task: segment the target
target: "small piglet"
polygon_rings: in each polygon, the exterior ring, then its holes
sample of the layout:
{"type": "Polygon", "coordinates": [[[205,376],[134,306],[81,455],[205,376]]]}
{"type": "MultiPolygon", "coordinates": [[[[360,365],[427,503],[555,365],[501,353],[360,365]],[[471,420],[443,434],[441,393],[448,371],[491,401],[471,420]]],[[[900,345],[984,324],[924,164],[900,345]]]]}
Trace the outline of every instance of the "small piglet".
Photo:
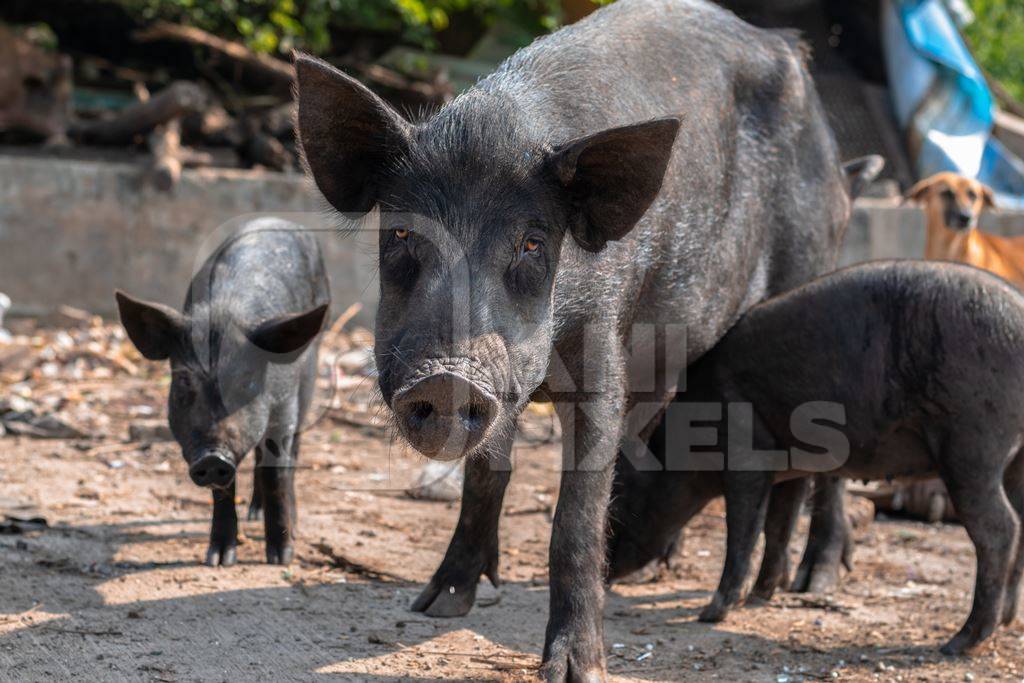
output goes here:
{"type": "MultiPolygon", "coordinates": [[[[977,569],[973,608],[964,626],[941,650],[948,654],[960,653],[987,638],[998,624],[1014,620],[1024,560],[1021,526],[1024,504],[1024,296],[1006,282],[983,271],[950,263],[904,261],[875,263],[841,270],[751,309],[715,348],[687,369],[687,389],[669,406],[664,420],[649,440],[653,469],[621,471],[611,512],[610,577],[620,576],[664,554],[678,530],[714,496],[725,494],[727,514],[727,550],[722,578],[713,600],[700,616],[703,621],[718,621],[738,602],[773,484],[823,471],[857,480],[940,475],[976,549],[977,569]],[[639,522],[658,517],[670,520],[652,532],[639,522]]],[[[768,526],[765,534],[787,537],[790,529],[768,526]]]]}
{"type": "Polygon", "coordinates": [[[122,324],[139,352],[149,360],[170,360],[172,378],[168,405],[170,429],[181,448],[194,484],[212,489],[214,503],[211,534],[205,564],[225,566],[235,564],[238,525],[235,507],[235,470],[248,451],[256,449],[255,485],[248,518],[264,516],[267,563],[287,564],[292,560],[295,519],[294,469],[299,451],[299,433],[314,391],[320,333],[329,305],[328,281],[318,240],[301,226],[276,219],[259,219],[235,232],[208,258],[192,280],[182,314],[164,305],[137,300],[119,291],[116,295],[122,324]]]}

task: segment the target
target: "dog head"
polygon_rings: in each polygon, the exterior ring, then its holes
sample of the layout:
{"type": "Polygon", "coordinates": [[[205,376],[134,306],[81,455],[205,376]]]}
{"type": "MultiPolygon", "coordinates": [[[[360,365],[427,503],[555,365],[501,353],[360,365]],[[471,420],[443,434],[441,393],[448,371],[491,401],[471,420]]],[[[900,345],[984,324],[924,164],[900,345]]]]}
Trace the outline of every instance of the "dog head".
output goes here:
{"type": "Polygon", "coordinates": [[[904,199],[921,204],[929,218],[929,224],[939,223],[951,231],[968,231],[977,227],[979,217],[986,209],[995,207],[994,196],[992,190],[977,180],[966,178],[950,172],[936,174],[917,183],[907,193],[904,199]]]}

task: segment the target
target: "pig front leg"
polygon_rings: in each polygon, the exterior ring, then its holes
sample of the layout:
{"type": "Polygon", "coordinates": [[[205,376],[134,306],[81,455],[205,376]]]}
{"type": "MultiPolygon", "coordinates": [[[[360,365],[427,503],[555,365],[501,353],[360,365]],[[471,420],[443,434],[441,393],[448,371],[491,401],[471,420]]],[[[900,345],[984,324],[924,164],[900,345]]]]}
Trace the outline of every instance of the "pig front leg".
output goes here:
{"type": "Polygon", "coordinates": [[[727,547],[722,576],[717,590],[711,602],[699,615],[699,620],[705,622],[718,622],[725,618],[728,611],[740,601],[743,584],[749,572],[752,554],[765,519],[765,514],[774,477],[772,472],[727,472],[725,492],[726,503],[727,547]]]}
{"type": "Polygon", "coordinates": [[[600,403],[570,404],[558,407],[563,431],[563,470],[550,543],[549,576],[550,587],[549,612],[541,674],[548,681],[580,681],[603,680],[606,676],[603,640],[604,579],[606,556],[606,518],[625,405],[621,391],[609,390],[594,392],[602,398],[600,403]]]}
{"type": "Polygon", "coordinates": [[[500,582],[498,571],[499,546],[498,527],[504,495],[510,476],[510,455],[515,432],[502,436],[489,453],[480,453],[470,456],[466,462],[460,516],[452,539],[440,566],[413,604],[411,610],[435,617],[454,617],[466,615],[473,606],[481,574],[485,575],[496,588],[500,582]]]}
{"type": "Polygon", "coordinates": [[[268,440],[258,448],[263,450],[257,472],[264,513],[265,545],[266,560],[268,564],[289,565],[294,555],[294,538],[296,515],[296,504],[294,486],[295,467],[298,458],[299,440],[296,436],[288,439],[291,444],[268,440]],[[290,457],[281,457],[279,453],[288,453],[290,457]]]}
{"type": "Polygon", "coordinates": [[[840,562],[850,571],[852,552],[852,532],[846,516],[844,502],[845,482],[841,479],[824,475],[816,475],[814,483],[814,493],[812,499],[812,517],[806,549],[791,588],[796,592],[825,593],[830,592],[838,586],[840,575],[840,562]]]}
{"type": "Polygon", "coordinates": [[[213,489],[213,513],[210,537],[210,541],[206,555],[205,562],[206,566],[230,566],[235,564],[237,560],[236,550],[237,546],[238,521],[235,506],[235,482],[233,481],[226,489],[213,489]]]}

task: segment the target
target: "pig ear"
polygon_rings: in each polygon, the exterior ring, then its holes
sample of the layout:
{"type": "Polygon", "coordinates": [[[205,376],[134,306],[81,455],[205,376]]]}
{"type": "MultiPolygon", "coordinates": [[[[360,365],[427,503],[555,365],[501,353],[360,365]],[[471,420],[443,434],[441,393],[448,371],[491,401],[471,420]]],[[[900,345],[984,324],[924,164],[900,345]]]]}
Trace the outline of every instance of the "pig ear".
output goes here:
{"type": "Polygon", "coordinates": [[[338,211],[364,213],[372,209],[378,198],[375,182],[390,154],[405,148],[409,143],[411,126],[395,110],[358,81],[323,61],[297,52],[295,59],[297,112],[296,132],[307,167],[321,193],[338,211]]]}
{"type": "Polygon", "coordinates": [[[115,292],[121,322],[129,338],[141,354],[149,360],[165,360],[176,351],[185,333],[186,326],[184,317],[172,308],[161,304],[136,299],[119,290],[115,292]]]}
{"type": "Polygon", "coordinates": [[[329,304],[324,304],[307,311],[273,318],[262,323],[247,333],[248,339],[257,347],[264,351],[289,358],[283,358],[281,362],[287,362],[310,343],[322,329],[329,304]]]}
{"type": "Polygon", "coordinates": [[[669,117],[607,130],[571,142],[556,149],[551,158],[552,167],[559,181],[568,192],[573,209],[569,227],[576,241],[586,250],[596,252],[604,248],[606,242],[623,238],[641,218],[660,190],[680,123],[679,118],[669,117]]]}

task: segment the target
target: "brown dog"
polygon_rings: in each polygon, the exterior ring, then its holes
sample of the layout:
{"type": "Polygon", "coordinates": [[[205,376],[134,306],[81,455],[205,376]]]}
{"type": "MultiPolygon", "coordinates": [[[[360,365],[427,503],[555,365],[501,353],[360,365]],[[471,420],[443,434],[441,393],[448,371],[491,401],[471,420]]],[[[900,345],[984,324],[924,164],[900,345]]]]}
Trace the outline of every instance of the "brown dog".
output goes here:
{"type": "Polygon", "coordinates": [[[927,237],[925,255],[927,259],[963,262],[995,273],[1019,287],[1024,289],[1024,236],[1009,238],[986,233],[977,229],[978,219],[984,210],[995,206],[992,190],[976,180],[963,177],[951,172],[941,172],[921,181],[912,187],[906,195],[907,200],[921,204],[927,216],[927,237]]]}

